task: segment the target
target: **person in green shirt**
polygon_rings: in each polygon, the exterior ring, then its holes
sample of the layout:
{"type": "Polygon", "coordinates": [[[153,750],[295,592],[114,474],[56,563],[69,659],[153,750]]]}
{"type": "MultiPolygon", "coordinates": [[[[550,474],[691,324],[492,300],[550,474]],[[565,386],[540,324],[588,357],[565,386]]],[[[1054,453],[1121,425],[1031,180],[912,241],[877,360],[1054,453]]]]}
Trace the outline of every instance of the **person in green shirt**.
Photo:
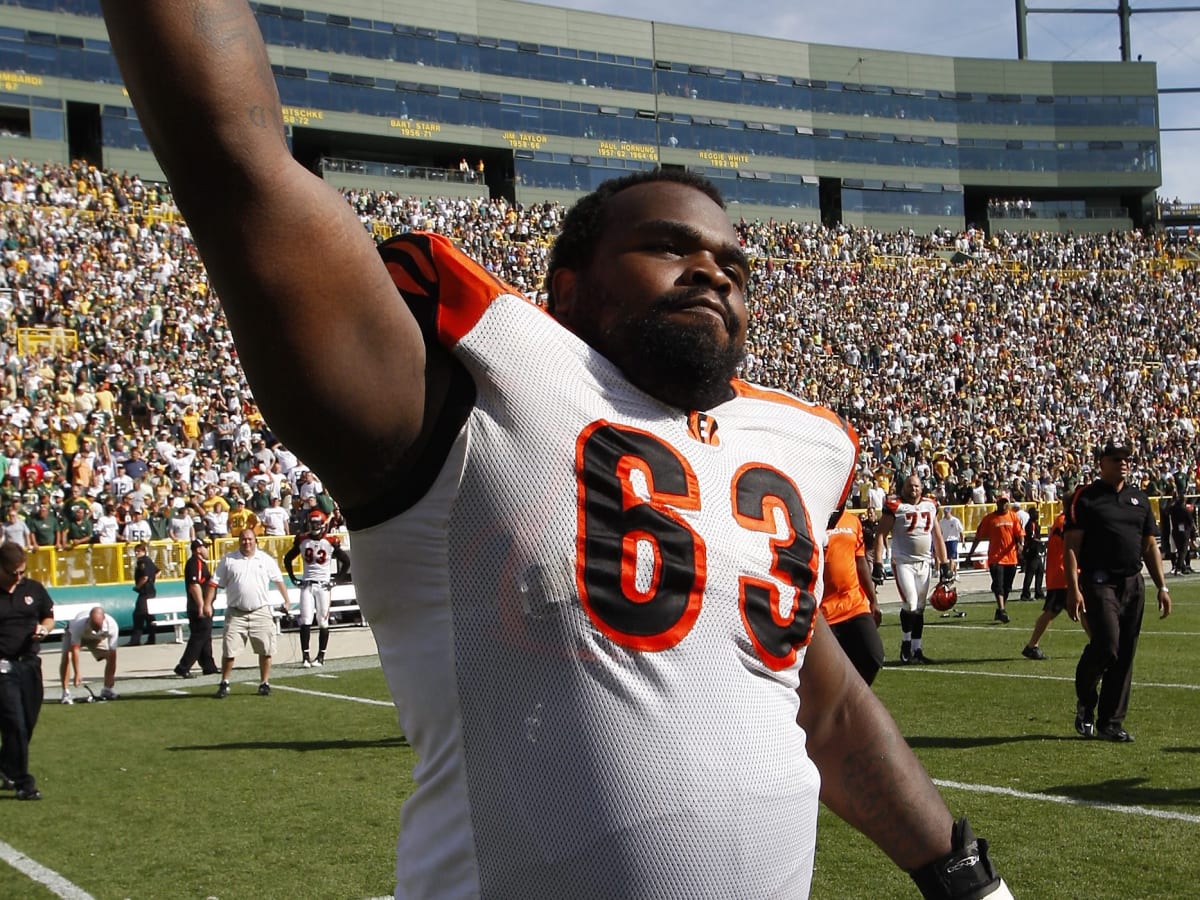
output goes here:
{"type": "Polygon", "coordinates": [[[93,542],[94,538],[94,523],[91,516],[89,507],[85,504],[75,504],[68,507],[66,523],[63,532],[62,546],[69,548],[84,546],[93,542]]]}
{"type": "Polygon", "coordinates": [[[146,516],[151,532],[151,540],[156,541],[168,539],[169,517],[163,507],[163,503],[156,498],[147,502],[146,509],[146,516]]]}
{"type": "Polygon", "coordinates": [[[58,517],[51,508],[51,503],[48,496],[43,496],[40,500],[36,509],[26,519],[26,524],[33,536],[38,547],[54,547],[58,545],[59,522],[58,517]]]}

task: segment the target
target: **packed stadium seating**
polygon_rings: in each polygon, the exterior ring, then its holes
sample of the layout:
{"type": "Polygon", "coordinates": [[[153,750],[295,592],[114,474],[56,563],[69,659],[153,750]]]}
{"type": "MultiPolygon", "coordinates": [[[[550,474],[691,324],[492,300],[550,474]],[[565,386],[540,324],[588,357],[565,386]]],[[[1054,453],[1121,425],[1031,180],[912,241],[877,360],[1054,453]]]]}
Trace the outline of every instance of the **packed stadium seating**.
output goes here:
{"type": "MultiPolygon", "coordinates": [[[[745,376],[835,408],[856,426],[863,444],[853,501],[863,506],[872,485],[890,486],[901,472],[918,471],[942,503],[981,505],[1005,490],[1022,502],[1053,505],[1091,474],[1093,449],[1112,433],[1128,436],[1138,452],[1134,475],[1154,495],[1197,491],[1196,427],[1200,419],[1200,241],[1135,232],[1089,235],[965,231],[930,235],[771,221],[740,221],[737,230],[756,263],[745,376]]],[[[282,492],[289,511],[322,496],[301,463],[285,454],[259,470],[260,436],[271,439],[238,364],[229,331],[186,227],[164,187],[79,162],[66,165],[7,160],[0,175],[0,477],[5,523],[14,505],[23,521],[45,495],[64,524],[74,484],[91,503],[93,520],[139,507],[163,540],[163,522],[186,514],[202,532],[209,484],[224,496],[237,489],[247,501],[282,492]],[[122,480],[115,463],[133,458],[146,465],[141,477],[122,480]]],[[[522,209],[500,200],[425,198],[353,190],[345,197],[376,237],[422,228],[448,234],[479,261],[537,302],[550,244],[564,209],[549,203],[522,209]]],[[[71,582],[69,554],[39,550],[30,569],[53,583],[71,582]]],[[[126,553],[116,547],[111,562],[76,577],[119,582],[126,553]]],[[[105,557],[94,544],[87,559],[105,557]]]]}

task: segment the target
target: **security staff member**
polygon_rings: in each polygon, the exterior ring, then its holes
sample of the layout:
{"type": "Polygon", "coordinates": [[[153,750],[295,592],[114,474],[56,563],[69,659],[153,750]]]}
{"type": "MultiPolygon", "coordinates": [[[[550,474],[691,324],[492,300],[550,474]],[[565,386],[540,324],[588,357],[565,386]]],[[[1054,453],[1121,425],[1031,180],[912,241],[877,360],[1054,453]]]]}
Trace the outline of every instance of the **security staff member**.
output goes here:
{"type": "Polygon", "coordinates": [[[189,625],[189,638],[184,651],[173,672],[181,678],[191,678],[190,668],[198,661],[204,675],[216,674],[219,670],[212,656],[213,608],[205,595],[212,576],[208,563],[208,546],[202,540],[193,540],[190,545],[191,554],[185,564],[184,573],[185,589],[187,597],[187,614],[189,625]]]}
{"type": "Polygon", "coordinates": [[[29,744],[42,707],[43,685],[39,653],[40,643],[54,627],[53,602],[44,587],[37,581],[25,578],[26,552],[19,544],[7,541],[0,545],[0,774],[4,789],[16,789],[17,800],[40,800],[42,796],[28,770],[29,744]]]}
{"type": "Polygon", "coordinates": [[[1147,494],[1128,482],[1131,451],[1123,442],[1109,441],[1100,452],[1098,480],[1077,490],[1065,510],[1064,565],[1067,584],[1067,610],[1073,621],[1084,613],[1090,636],[1076,668],[1077,713],[1074,726],[1082,737],[1096,736],[1119,743],[1134,740],[1122,725],[1128,708],[1133,663],[1145,605],[1144,585],[1141,569],[1144,561],[1158,590],[1158,606],[1164,619],[1171,611],[1171,597],[1165,581],[1157,539],[1159,531],[1147,494]]]}

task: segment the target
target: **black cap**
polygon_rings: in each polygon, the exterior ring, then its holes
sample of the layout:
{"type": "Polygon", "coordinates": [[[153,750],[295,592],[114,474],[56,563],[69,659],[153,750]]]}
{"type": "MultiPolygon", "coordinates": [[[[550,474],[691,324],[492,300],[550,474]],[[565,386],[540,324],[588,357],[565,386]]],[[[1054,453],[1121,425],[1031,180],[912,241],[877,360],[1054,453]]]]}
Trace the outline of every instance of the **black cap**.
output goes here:
{"type": "Polygon", "coordinates": [[[1129,458],[1132,454],[1132,450],[1127,444],[1122,441],[1109,440],[1104,445],[1099,455],[1101,458],[1108,457],[1114,458],[1119,460],[1129,458]]]}
{"type": "Polygon", "coordinates": [[[194,539],[190,545],[190,549],[194,551],[199,548],[206,546],[204,542],[198,539],[194,539]]]}

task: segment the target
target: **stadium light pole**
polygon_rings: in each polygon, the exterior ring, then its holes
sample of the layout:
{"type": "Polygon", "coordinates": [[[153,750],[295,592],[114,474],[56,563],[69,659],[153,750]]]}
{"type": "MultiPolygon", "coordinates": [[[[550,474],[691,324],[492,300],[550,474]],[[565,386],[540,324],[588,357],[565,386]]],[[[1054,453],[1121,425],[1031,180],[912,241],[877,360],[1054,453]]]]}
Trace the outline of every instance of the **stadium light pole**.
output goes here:
{"type": "MultiPolygon", "coordinates": [[[[1027,17],[1031,14],[1061,14],[1112,15],[1115,11],[1098,8],[1030,8],[1024,0],[1015,0],[1017,24],[1018,59],[1025,60],[1028,56],[1027,17]]],[[[1131,61],[1132,57],[1130,30],[1130,21],[1133,14],[1172,13],[1183,13],[1200,12],[1200,6],[1180,7],[1164,7],[1133,9],[1129,0],[1118,0],[1115,12],[1119,22],[1121,59],[1125,62],[1131,61]]]]}
{"type": "MultiPolygon", "coordinates": [[[[1027,18],[1031,14],[1056,14],[1113,15],[1113,10],[1094,8],[1030,8],[1025,0],[1015,0],[1017,27],[1017,51],[1019,60],[1026,60],[1028,56],[1027,18]]],[[[1121,61],[1130,63],[1132,56],[1130,21],[1133,14],[1174,13],[1200,13],[1200,6],[1161,7],[1137,9],[1132,8],[1129,0],[1118,0],[1115,12],[1119,19],[1121,61]]],[[[1158,95],[1170,94],[1200,93],[1200,86],[1158,88],[1158,95]]],[[[1188,126],[1184,127],[1160,128],[1159,132],[1187,132],[1200,131],[1200,127],[1188,126]]]]}

